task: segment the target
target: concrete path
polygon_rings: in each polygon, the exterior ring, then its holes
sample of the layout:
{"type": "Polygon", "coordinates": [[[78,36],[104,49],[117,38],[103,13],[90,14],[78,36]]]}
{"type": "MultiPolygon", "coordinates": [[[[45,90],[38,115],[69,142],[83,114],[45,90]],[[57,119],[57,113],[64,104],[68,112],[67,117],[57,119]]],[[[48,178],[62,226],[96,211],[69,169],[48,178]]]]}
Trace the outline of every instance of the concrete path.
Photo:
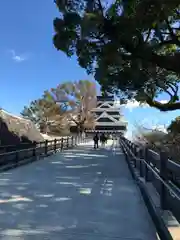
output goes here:
{"type": "Polygon", "coordinates": [[[43,160],[0,174],[0,240],[17,240],[15,239],[32,240],[111,240],[115,239],[124,240],[153,240],[157,239],[155,229],[144,204],[138,188],[132,179],[122,153],[119,149],[112,149],[111,145],[105,149],[93,150],[90,142],[84,146],[80,146],[76,149],[57,154],[43,160]]]}

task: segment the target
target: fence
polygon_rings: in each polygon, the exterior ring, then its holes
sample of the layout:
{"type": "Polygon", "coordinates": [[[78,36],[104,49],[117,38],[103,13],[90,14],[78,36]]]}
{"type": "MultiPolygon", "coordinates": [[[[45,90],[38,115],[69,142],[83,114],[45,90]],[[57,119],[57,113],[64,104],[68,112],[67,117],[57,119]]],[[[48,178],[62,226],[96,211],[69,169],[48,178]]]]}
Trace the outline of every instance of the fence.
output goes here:
{"type": "Polygon", "coordinates": [[[162,152],[158,154],[151,150],[145,147],[145,148],[140,147],[127,139],[121,136],[120,142],[122,147],[125,154],[128,158],[128,160],[133,167],[138,170],[139,176],[140,178],[144,178],[146,182],[151,182],[159,194],[161,207],[164,210],[171,210],[175,217],[180,221],[180,187],[179,189],[180,183],[180,165],[172,162],[168,158],[166,152],[162,152]]]}
{"type": "MultiPolygon", "coordinates": [[[[15,151],[24,149],[33,148],[36,144],[36,142],[32,142],[31,141],[27,142],[23,142],[18,144],[5,145],[1,145],[0,148],[0,153],[5,153],[15,151]]],[[[57,140],[62,138],[58,137],[57,140]]],[[[69,136],[67,136],[63,138],[65,138],[69,136]]],[[[52,141],[54,140],[50,140],[48,141],[52,141]]]]}
{"type": "Polygon", "coordinates": [[[71,136],[73,137],[69,137],[58,139],[56,139],[48,141],[48,140],[34,144],[33,147],[28,148],[9,152],[3,153],[0,154],[0,169],[1,171],[16,167],[23,164],[37,160],[41,157],[47,156],[48,155],[54,152],[55,154],[58,150],[62,151],[63,149],[67,149],[85,141],[85,139],[75,137],[71,136]]]}
{"type": "Polygon", "coordinates": [[[32,148],[34,145],[34,143],[30,142],[31,143],[27,142],[24,142],[26,143],[22,143],[10,145],[1,145],[0,148],[0,153],[5,153],[14,151],[23,149],[32,148]]]}

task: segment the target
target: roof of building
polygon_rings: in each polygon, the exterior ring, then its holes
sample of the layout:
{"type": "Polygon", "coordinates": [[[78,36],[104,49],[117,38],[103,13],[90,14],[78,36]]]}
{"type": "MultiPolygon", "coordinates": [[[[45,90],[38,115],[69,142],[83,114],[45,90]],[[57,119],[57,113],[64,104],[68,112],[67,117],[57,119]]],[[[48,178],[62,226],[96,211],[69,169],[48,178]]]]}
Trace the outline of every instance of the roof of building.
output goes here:
{"type": "Polygon", "coordinates": [[[114,101],[114,96],[97,96],[97,101],[114,101]]]}
{"type": "Polygon", "coordinates": [[[25,142],[34,141],[40,142],[38,141],[43,141],[44,139],[40,132],[37,128],[34,123],[31,122],[31,121],[18,116],[16,116],[10,113],[5,110],[1,109],[0,112],[0,126],[1,124],[0,131],[0,135],[1,145],[12,145],[20,143],[21,141],[25,142]]]}

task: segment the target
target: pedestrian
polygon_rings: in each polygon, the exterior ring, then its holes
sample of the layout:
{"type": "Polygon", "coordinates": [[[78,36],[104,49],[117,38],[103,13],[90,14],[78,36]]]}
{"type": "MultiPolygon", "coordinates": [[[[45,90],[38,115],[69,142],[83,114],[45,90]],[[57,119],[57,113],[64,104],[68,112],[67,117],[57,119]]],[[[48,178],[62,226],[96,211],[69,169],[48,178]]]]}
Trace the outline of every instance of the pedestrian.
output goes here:
{"type": "Polygon", "coordinates": [[[97,132],[93,139],[94,143],[94,149],[98,148],[98,144],[99,138],[97,132]]]}
{"type": "Polygon", "coordinates": [[[108,135],[105,135],[105,143],[107,144],[108,139],[108,135]]]}
{"type": "Polygon", "coordinates": [[[103,137],[102,133],[100,136],[100,139],[99,139],[102,146],[102,135],[103,137]]]}
{"type": "Polygon", "coordinates": [[[100,140],[103,147],[105,146],[106,141],[106,137],[104,133],[100,136],[100,140]]]}

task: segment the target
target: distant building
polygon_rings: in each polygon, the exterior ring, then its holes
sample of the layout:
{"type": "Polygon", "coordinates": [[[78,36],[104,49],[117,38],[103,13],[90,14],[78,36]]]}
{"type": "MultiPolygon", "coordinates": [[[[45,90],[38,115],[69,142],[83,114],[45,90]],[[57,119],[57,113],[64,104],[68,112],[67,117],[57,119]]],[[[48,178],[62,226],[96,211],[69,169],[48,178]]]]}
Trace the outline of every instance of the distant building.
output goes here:
{"type": "Polygon", "coordinates": [[[119,133],[124,135],[126,132],[128,123],[125,120],[123,116],[120,112],[119,106],[116,105],[115,101],[113,96],[106,96],[108,97],[101,96],[97,96],[97,107],[93,109],[92,110],[92,111],[95,115],[95,128],[92,130],[86,130],[87,133],[98,132],[103,132],[111,134],[112,133],[119,133]]]}

